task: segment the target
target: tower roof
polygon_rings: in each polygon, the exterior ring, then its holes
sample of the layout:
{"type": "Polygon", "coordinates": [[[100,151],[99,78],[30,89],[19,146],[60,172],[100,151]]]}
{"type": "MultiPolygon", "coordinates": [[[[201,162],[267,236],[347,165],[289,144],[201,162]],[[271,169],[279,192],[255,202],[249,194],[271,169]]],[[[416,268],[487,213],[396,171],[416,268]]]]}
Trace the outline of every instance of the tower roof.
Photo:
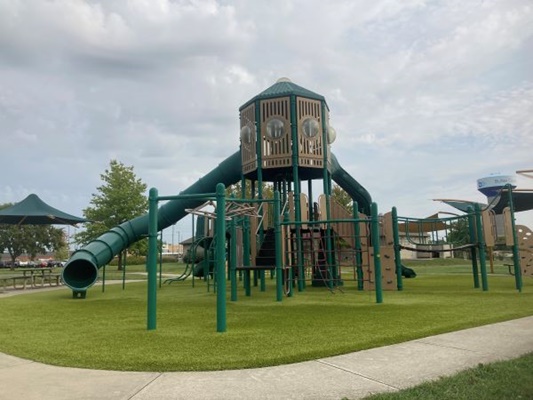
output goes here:
{"type": "Polygon", "coordinates": [[[240,111],[245,108],[254,101],[259,100],[280,97],[294,95],[311,99],[318,100],[326,102],[324,96],[304,88],[294,83],[287,78],[280,78],[275,84],[271,86],[252,98],[239,108],[240,111]]]}

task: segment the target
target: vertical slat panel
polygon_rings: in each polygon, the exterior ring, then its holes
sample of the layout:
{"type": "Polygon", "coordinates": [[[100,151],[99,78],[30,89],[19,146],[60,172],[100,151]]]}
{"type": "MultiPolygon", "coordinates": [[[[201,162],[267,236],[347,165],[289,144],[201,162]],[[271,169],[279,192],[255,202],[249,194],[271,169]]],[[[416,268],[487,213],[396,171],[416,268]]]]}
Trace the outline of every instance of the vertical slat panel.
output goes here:
{"type": "Polygon", "coordinates": [[[321,105],[320,101],[303,98],[298,98],[297,103],[298,111],[299,143],[299,161],[300,165],[308,167],[321,168],[323,165],[323,147],[322,132],[321,105]],[[303,121],[308,118],[315,118],[319,124],[319,132],[315,138],[308,138],[304,135],[302,126],[303,121]]]}
{"type": "Polygon", "coordinates": [[[291,140],[290,134],[289,97],[270,99],[262,101],[261,129],[262,145],[262,152],[263,168],[278,168],[292,165],[290,140],[291,140]],[[277,118],[284,122],[285,134],[280,138],[271,138],[266,135],[266,125],[271,118],[277,118]]]}

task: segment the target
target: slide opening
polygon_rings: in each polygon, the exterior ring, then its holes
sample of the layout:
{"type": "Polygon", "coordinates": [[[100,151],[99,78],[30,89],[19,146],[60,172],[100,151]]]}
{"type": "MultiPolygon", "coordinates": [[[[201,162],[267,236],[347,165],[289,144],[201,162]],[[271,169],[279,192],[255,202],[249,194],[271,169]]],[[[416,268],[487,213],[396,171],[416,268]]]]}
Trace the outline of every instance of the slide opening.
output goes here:
{"type": "Polygon", "coordinates": [[[62,274],[63,282],[69,287],[74,290],[84,290],[90,287],[96,282],[98,275],[98,268],[94,264],[87,260],[81,259],[70,261],[64,268],[62,274]]]}

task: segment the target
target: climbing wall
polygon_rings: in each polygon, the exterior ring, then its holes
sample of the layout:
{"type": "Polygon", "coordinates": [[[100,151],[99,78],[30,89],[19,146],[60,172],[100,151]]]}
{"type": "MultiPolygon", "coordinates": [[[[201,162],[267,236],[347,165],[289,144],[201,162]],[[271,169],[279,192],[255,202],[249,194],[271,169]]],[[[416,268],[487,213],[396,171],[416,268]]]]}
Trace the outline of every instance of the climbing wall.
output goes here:
{"type": "Polygon", "coordinates": [[[523,276],[533,276],[533,232],[527,227],[523,225],[516,225],[516,230],[519,252],[520,260],[520,264],[523,276]]]}
{"type": "MultiPolygon", "coordinates": [[[[395,269],[394,250],[393,246],[387,246],[380,246],[380,252],[381,268],[382,290],[396,290],[396,278],[395,269]]],[[[369,248],[369,262],[368,267],[365,271],[364,290],[375,290],[375,275],[374,252],[372,247],[369,248]]]]}

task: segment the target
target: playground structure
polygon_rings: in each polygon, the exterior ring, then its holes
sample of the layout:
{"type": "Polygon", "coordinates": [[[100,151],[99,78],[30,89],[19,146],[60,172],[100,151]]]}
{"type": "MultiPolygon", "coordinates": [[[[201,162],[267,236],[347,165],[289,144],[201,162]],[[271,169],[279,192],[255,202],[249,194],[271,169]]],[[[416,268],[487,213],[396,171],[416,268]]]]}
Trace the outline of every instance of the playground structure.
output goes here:
{"type": "MultiPolygon", "coordinates": [[[[241,149],[229,157],[216,168],[180,194],[185,197],[174,199],[161,206],[158,215],[157,229],[161,230],[173,224],[185,216],[189,210],[200,206],[206,200],[192,195],[213,193],[218,182],[226,186],[241,182],[242,193],[246,193],[246,182],[250,182],[251,199],[264,200],[262,183],[271,182],[281,194],[284,204],[293,199],[294,206],[291,210],[294,220],[293,245],[291,251],[300,266],[296,275],[300,290],[303,284],[303,258],[302,223],[306,220],[318,227],[315,221],[315,203],[312,192],[312,180],[322,180],[323,194],[325,195],[322,220],[332,220],[330,200],[332,180],[342,187],[357,203],[357,211],[369,216],[372,203],[369,193],[342,168],[330,150],[330,145],[335,139],[336,133],[329,123],[329,110],[324,97],[299,86],[285,79],[281,80],[250,100],[240,108],[241,133],[241,149]],[[308,182],[308,201],[305,202],[301,188],[304,181],[308,182]]],[[[75,295],[83,297],[86,290],[96,282],[99,268],[107,263],[119,252],[148,234],[148,214],[126,222],[112,229],[73,254],[63,271],[64,282],[73,290],[75,295]]],[[[323,229],[328,230],[323,237],[327,254],[331,253],[331,227],[326,223],[323,229]]],[[[268,228],[265,221],[256,234],[261,244],[268,235],[268,228]]],[[[254,250],[261,251],[253,240],[250,244],[251,257],[255,257],[254,250]]],[[[252,267],[257,260],[242,263],[242,267],[252,267]]],[[[326,278],[333,282],[338,279],[332,268],[332,275],[326,278]]]]}
{"type": "MultiPolygon", "coordinates": [[[[251,280],[260,281],[263,291],[267,271],[276,279],[276,298],[279,302],[283,293],[291,296],[295,290],[303,292],[309,284],[331,290],[342,290],[345,280],[354,279],[359,290],[375,290],[377,303],[382,302],[382,290],[403,290],[403,277],[413,277],[413,271],[402,266],[400,251],[414,245],[417,251],[443,252],[440,240],[418,243],[414,238],[417,231],[417,237],[445,230],[453,223],[464,220],[468,223],[471,243],[463,246],[472,252],[474,286],[479,287],[477,263],[479,259],[483,290],[487,290],[485,250],[493,222],[478,209],[469,210],[465,216],[432,221],[397,217],[395,209],[381,217],[366,189],[343,169],[330,149],[337,135],[329,121],[329,109],[324,97],[286,80],[282,79],[247,102],[240,109],[240,150],[229,157],[213,170],[176,196],[159,196],[154,188],[150,193],[150,212],[112,229],[73,254],[63,271],[63,280],[72,290],[75,297],[85,297],[87,291],[97,280],[99,268],[109,263],[115,255],[140,239],[148,237],[151,249],[147,263],[149,275],[149,296],[155,296],[156,234],[189,214],[199,215],[203,220],[203,231],[196,235],[193,246],[201,246],[204,255],[202,263],[189,266],[181,278],[185,279],[194,272],[208,280],[213,275],[218,296],[225,296],[225,277],[228,272],[232,286],[231,300],[236,300],[235,275],[243,273],[246,295],[250,294],[251,280]],[[332,182],[336,182],[353,199],[353,212],[348,211],[332,197],[332,182]],[[226,198],[224,188],[240,182],[241,198],[226,198]],[[267,182],[273,185],[274,198],[265,198],[264,186],[267,182]],[[321,181],[322,191],[315,199],[312,181],[321,181]],[[202,211],[205,204],[215,205],[216,213],[202,211]],[[400,243],[400,233],[408,242],[400,243]],[[167,202],[158,209],[159,201],[167,202]]],[[[509,218],[513,240],[508,240],[515,254],[514,269],[517,290],[522,289],[520,260],[512,207],[510,203],[509,218]]],[[[524,258],[531,265],[531,248],[524,258]]]]}

